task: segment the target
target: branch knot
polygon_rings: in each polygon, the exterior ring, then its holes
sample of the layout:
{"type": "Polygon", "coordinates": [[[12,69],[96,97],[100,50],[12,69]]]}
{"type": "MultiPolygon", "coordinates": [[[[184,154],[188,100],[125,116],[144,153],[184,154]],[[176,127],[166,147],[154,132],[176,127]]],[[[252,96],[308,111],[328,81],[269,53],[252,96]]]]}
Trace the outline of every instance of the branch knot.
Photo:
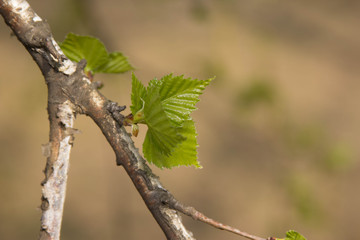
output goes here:
{"type": "Polygon", "coordinates": [[[107,104],[107,109],[110,113],[111,115],[114,119],[119,125],[119,127],[122,127],[123,125],[124,120],[124,116],[119,112],[123,112],[121,111],[125,110],[126,106],[120,106],[115,102],[109,101],[108,106],[107,104]]]}

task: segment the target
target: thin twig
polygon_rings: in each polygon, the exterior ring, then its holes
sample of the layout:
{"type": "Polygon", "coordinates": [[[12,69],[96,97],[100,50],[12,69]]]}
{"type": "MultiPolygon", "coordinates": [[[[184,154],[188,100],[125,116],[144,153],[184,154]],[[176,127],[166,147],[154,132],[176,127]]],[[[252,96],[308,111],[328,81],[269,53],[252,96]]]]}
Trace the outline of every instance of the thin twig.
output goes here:
{"type": "Polygon", "coordinates": [[[206,223],[216,228],[230,232],[241,236],[252,240],[266,240],[266,239],[259,237],[255,236],[228,225],[226,225],[210,218],[206,216],[202,213],[196,210],[195,208],[191,207],[185,207],[187,208],[177,209],[178,211],[191,217],[196,220],[206,223]]]}
{"type": "Polygon", "coordinates": [[[49,26],[33,11],[25,0],[0,0],[0,13],[20,41],[25,47],[38,65],[44,76],[47,84],[49,93],[48,106],[50,125],[50,144],[46,147],[49,155],[46,167],[42,203],[43,214],[40,235],[41,240],[45,239],[58,240],[60,236],[60,227],[65,196],[67,175],[70,152],[72,145],[72,126],[76,113],[89,115],[99,127],[115,152],[117,164],[123,166],[143,199],[148,208],[168,239],[193,240],[192,233],[184,227],[178,212],[180,212],[220,229],[226,230],[253,240],[266,240],[249,234],[215,221],[202,214],[191,207],[185,207],[176,200],[161,184],[158,177],[153,174],[135,146],[131,138],[122,125],[122,116],[117,111],[121,111],[122,107],[117,107],[100,93],[83,72],[86,62],[81,61],[76,65],[66,58],[53,38],[49,26]]]}
{"type": "MultiPolygon", "coordinates": [[[[189,206],[185,206],[172,196],[167,196],[166,198],[162,200],[164,204],[168,205],[169,207],[182,213],[193,218],[195,220],[197,220],[208,224],[216,228],[230,232],[241,236],[252,240],[268,240],[242,231],[236,228],[224,224],[210,218],[206,216],[202,213],[198,211],[193,207],[189,206]]],[[[267,238],[270,239],[272,238],[267,238]]]]}

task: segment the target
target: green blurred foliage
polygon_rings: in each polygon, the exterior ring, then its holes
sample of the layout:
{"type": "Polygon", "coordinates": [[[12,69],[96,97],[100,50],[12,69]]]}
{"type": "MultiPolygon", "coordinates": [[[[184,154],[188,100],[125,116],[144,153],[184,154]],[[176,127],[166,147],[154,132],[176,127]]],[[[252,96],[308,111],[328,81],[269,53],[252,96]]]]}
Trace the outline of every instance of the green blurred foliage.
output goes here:
{"type": "Polygon", "coordinates": [[[297,154],[305,155],[309,157],[314,167],[318,167],[321,171],[336,174],[345,171],[353,165],[354,161],[354,156],[353,151],[349,145],[349,144],[343,142],[339,142],[329,135],[331,134],[319,124],[310,123],[304,126],[297,126],[293,125],[289,129],[285,131],[285,138],[289,146],[290,150],[297,154]]]}
{"type": "Polygon", "coordinates": [[[311,183],[305,180],[305,176],[299,175],[293,171],[292,174],[290,169],[289,175],[286,180],[286,190],[289,198],[300,217],[304,220],[310,224],[319,223],[323,215],[323,210],[317,199],[319,197],[316,193],[312,188],[311,183]]]}
{"type": "Polygon", "coordinates": [[[336,143],[330,147],[325,153],[322,159],[324,161],[322,161],[324,165],[329,171],[334,172],[343,172],[350,169],[351,165],[352,167],[354,163],[354,157],[353,150],[345,143],[336,143]]]}
{"type": "MultiPolygon", "coordinates": [[[[331,173],[334,177],[339,173],[345,171],[354,163],[354,159],[351,148],[345,143],[339,143],[335,140],[324,126],[315,122],[299,123],[296,119],[292,119],[283,109],[287,101],[282,97],[280,92],[274,83],[274,79],[264,76],[251,77],[247,80],[248,84],[239,89],[234,106],[241,113],[238,118],[240,123],[244,123],[245,118],[247,127],[252,126],[256,127],[256,119],[260,110],[263,113],[262,118],[267,123],[266,127],[271,129],[284,150],[288,152],[292,158],[299,158],[303,162],[299,165],[305,165],[310,169],[318,169],[320,174],[325,173],[331,173]],[[246,118],[244,114],[247,113],[246,118]]],[[[309,224],[320,223],[324,218],[324,212],[328,210],[323,209],[319,203],[320,196],[313,188],[310,182],[306,181],[307,172],[299,171],[292,164],[278,165],[283,173],[279,177],[286,190],[285,193],[288,197],[294,208],[302,219],[309,224]]]]}
{"type": "Polygon", "coordinates": [[[269,107],[274,105],[276,101],[276,95],[277,95],[274,84],[272,83],[270,78],[263,76],[255,76],[250,79],[250,84],[241,89],[238,94],[236,102],[237,106],[242,110],[250,111],[255,109],[259,106],[265,106],[269,107]]]}
{"type": "Polygon", "coordinates": [[[294,126],[290,126],[291,130],[289,128],[288,136],[287,136],[290,144],[296,149],[312,151],[316,151],[321,144],[322,144],[325,139],[325,135],[324,130],[320,125],[311,124],[307,124],[309,125],[298,127],[300,128],[294,128],[294,126]]]}
{"type": "Polygon", "coordinates": [[[200,21],[204,21],[208,20],[209,16],[209,10],[208,10],[206,5],[204,1],[202,0],[193,0],[191,3],[190,11],[191,15],[195,20],[200,21]]]}
{"type": "Polygon", "coordinates": [[[225,84],[227,80],[227,76],[226,67],[222,62],[217,60],[211,59],[206,58],[203,62],[203,74],[204,78],[211,77],[215,77],[215,79],[212,83],[212,86],[216,87],[220,87],[224,85],[225,84]]]}

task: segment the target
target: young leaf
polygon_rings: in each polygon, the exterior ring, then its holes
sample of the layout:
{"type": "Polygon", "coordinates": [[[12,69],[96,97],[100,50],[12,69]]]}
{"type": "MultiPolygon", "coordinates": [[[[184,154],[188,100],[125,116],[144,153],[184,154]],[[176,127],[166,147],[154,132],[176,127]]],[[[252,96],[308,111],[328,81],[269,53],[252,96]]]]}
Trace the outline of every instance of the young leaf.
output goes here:
{"type": "Polygon", "coordinates": [[[183,123],[183,127],[179,129],[179,133],[186,139],[177,145],[174,149],[169,156],[162,154],[155,149],[153,149],[147,153],[147,159],[152,159],[152,162],[157,166],[161,168],[163,167],[170,168],[181,165],[187,166],[192,165],[198,168],[201,168],[201,166],[197,160],[197,148],[198,146],[196,137],[197,135],[195,127],[193,120],[188,120],[183,123]]]}
{"type": "Polygon", "coordinates": [[[86,72],[97,73],[119,73],[127,71],[134,68],[128,63],[127,58],[123,56],[121,52],[108,53],[104,45],[101,41],[96,38],[88,36],[82,36],[71,33],[69,33],[63,42],[59,44],[61,48],[64,53],[69,59],[73,61],[78,62],[83,59],[86,59],[87,63],[85,70],[86,72]]]}
{"type": "Polygon", "coordinates": [[[154,87],[149,86],[147,89],[147,94],[145,98],[144,113],[145,122],[148,126],[148,130],[144,142],[143,147],[144,157],[148,159],[148,161],[153,162],[153,160],[151,157],[153,151],[157,151],[162,154],[169,156],[178,143],[179,143],[185,139],[178,133],[176,128],[171,124],[171,122],[166,115],[161,104],[158,89],[154,87]]]}
{"type": "Polygon", "coordinates": [[[154,79],[149,82],[149,85],[146,89],[137,78],[133,74],[132,88],[132,103],[131,110],[134,117],[132,123],[144,123],[148,125],[148,130],[144,141],[143,148],[144,157],[150,162],[161,168],[165,167],[168,168],[181,165],[193,165],[196,167],[201,167],[197,160],[197,145],[195,125],[189,114],[196,109],[195,105],[199,100],[199,96],[212,79],[203,81],[189,78],[187,79],[182,76],[167,75],[159,80],[154,79]]]}
{"type": "Polygon", "coordinates": [[[88,65],[85,67],[85,71],[89,71],[94,72],[93,70],[107,62],[108,54],[105,47],[98,39],[88,36],[81,36],[71,33],[69,33],[64,41],[59,44],[64,53],[69,59],[73,61],[78,62],[83,59],[86,59],[88,65]]]}
{"type": "MultiPolygon", "coordinates": [[[[200,80],[188,78],[184,78],[184,76],[174,76],[171,74],[164,77],[160,80],[161,84],[159,84],[159,91],[162,104],[167,115],[176,125],[180,125],[186,120],[190,118],[190,113],[196,109],[195,104],[199,101],[199,97],[202,93],[202,92],[212,79],[206,80],[200,80]]],[[[150,85],[151,84],[154,80],[150,81],[150,85]]]]}
{"type": "Polygon", "coordinates": [[[146,89],[144,85],[139,81],[133,73],[132,76],[132,89],[131,100],[132,104],[130,107],[131,111],[133,115],[134,116],[137,112],[143,108],[144,103],[146,96],[146,89]]]}
{"type": "Polygon", "coordinates": [[[186,138],[186,140],[180,143],[175,149],[171,156],[173,156],[168,160],[172,165],[173,166],[181,165],[185,165],[187,166],[192,165],[198,168],[202,168],[197,159],[197,149],[198,145],[196,137],[197,137],[197,134],[194,121],[190,119],[184,122],[181,129],[179,130],[180,134],[186,138]]]}
{"type": "Polygon", "coordinates": [[[286,234],[286,236],[285,240],[306,240],[306,238],[297,232],[293,230],[289,230],[286,234]]]}
{"type": "Polygon", "coordinates": [[[109,73],[122,73],[134,69],[129,63],[127,60],[127,56],[126,58],[122,53],[118,52],[113,52],[108,55],[107,61],[103,64],[94,69],[94,72],[109,73]]]}

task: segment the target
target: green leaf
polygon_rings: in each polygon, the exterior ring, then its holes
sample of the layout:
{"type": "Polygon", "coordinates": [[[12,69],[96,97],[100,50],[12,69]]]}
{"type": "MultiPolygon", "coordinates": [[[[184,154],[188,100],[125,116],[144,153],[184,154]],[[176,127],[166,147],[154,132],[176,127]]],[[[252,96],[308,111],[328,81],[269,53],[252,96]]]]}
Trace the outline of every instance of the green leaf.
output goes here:
{"type": "Polygon", "coordinates": [[[114,52],[109,54],[106,62],[95,69],[94,68],[94,72],[109,73],[122,73],[134,69],[129,63],[127,60],[127,56],[126,58],[122,53],[118,52],[114,52]]]}
{"type": "Polygon", "coordinates": [[[145,99],[144,112],[145,122],[148,126],[148,130],[144,141],[143,148],[144,156],[148,161],[153,162],[153,152],[156,151],[167,156],[169,156],[178,143],[179,143],[185,139],[179,134],[178,134],[177,130],[171,123],[168,117],[167,117],[161,104],[159,93],[157,87],[148,87],[147,92],[145,99]]]}
{"type": "Polygon", "coordinates": [[[195,127],[193,120],[188,120],[183,123],[183,127],[179,129],[179,133],[186,139],[177,145],[174,149],[169,156],[162,154],[158,151],[154,150],[150,153],[153,155],[147,157],[157,166],[161,168],[163,167],[170,168],[181,165],[187,166],[192,165],[198,168],[201,168],[201,166],[197,160],[197,148],[198,146],[196,137],[197,135],[195,127]]]}
{"type": "Polygon", "coordinates": [[[134,68],[128,63],[127,58],[123,56],[121,52],[108,53],[103,43],[98,39],[93,37],[87,36],[82,36],[71,33],[69,33],[63,42],[59,44],[61,48],[64,53],[69,59],[73,61],[78,62],[83,59],[86,59],[87,63],[85,68],[85,72],[98,73],[119,73],[127,71],[134,68]]]}
{"type": "Polygon", "coordinates": [[[132,89],[131,100],[132,104],[130,107],[132,114],[134,115],[140,110],[143,108],[144,103],[146,96],[146,89],[144,85],[139,81],[133,73],[132,76],[132,89]]]}
{"type": "Polygon", "coordinates": [[[306,238],[297,232],[293,230],[289,230],[286,234],[286,236],[285,240],[306,240],[306,238]]]}
{"type": "Polygon", "coordinates": [[[190,116],[191,111],[196,110],[195,105],[199,100],[199,96],[211,80],[199,80],[187,78],[180,76],[167,75],[159,80],[155,79],[151,80],[146,89],[139,80],[133,74],[132,85],[132,94],[131,98],[132,102],[131,110],[134,117],[133,124],[142,123],[147,124],[148,128],[143,146],[144,157],[150,162],[161,168],[165,167],[168,168],[181,165],[193,165],[196,167],[201,167],[197,160],[197,148],[198,146],[196,138],[197,135],[194,122],[190,116]]]}
{"type": "MultiPolygon", "coordinates": [[[[186,120],[190,118],[190,113],[196,109],[195,104],[199,101],[199,97],[202,93],[205,88],[210,82],[213,79],[205,80],[200,80],[188,78],[184,78],[184,76],[174,76],[171,74],[164,77],[159,81],[157,81],[159,86],[159,91],[162,104],[167,115],[176,125],[180,125],[186,120]]],[[[151,80],[150,84],[154,82],[156,80],[151,80]]]]}
{"type": "Polygon", "coordinates": [[[60,45],[60,46],[64,53],[69,59],[73,61],[78,62],[83,59],[86,59],[88,65],[85,67],[85,71],[89,71],[94,72],[94,69],[106,63],[108,56],[105,46],[97,39],[89,36],[81,36],[71,33],[69,33],[64,41],[60,45]]]}

